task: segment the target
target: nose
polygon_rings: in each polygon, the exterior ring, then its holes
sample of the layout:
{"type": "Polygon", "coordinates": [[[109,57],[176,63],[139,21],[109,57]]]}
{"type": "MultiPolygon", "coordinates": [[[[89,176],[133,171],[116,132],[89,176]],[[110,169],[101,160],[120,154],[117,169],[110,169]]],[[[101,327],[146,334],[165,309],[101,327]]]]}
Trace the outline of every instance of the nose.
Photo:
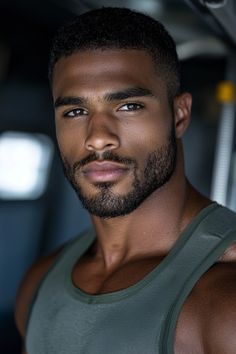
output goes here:
{"type": "Polygon", "coordinates": [[[88,151],[99,152],[104,152],[104,151],[117,149],[120,145],[120,141],[118,136],[115,132],[115,128],[113,120],[115,118],[108,116],[103,115],[105,114],[97,114],[90,118],[87,129],[87,136],[85,142],[85,147],[88,151]]]}

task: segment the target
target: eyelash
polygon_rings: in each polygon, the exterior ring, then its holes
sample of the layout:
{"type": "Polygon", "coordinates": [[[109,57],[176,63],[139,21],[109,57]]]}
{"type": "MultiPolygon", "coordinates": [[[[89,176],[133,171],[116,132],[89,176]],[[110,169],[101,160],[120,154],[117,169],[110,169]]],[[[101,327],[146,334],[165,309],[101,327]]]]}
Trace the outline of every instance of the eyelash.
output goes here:
{"type": "Polygon", "coordinates": [[[82,111],[86,112],[86,110],[82,108],[77,108],[73,109],[64,113],[63,116],[63,117],[68,118],[74,118],[74,117],[87,115],[89,114],[79,114],[78,111],[82,111]],[[69,114],[74,113],[76,114],[73,114],[72,116],[69,114]],[[77,113],[75,113],[76,111],[77,113]]]}
{"type": "Polygon", "coordinates": [[[137,108],[133,109],[128,109],[123,111],[134,111],[139,110],[144,108],[144,105],[139,103],[131,102],[124,104],[118,109],[118,111],[122,111],[122,109],[121,108],[125,106],[134,106],[137,108]]]}
{"type": "MultiPolygon", "coordinates": [[[[119,107],[118,111],[122,111],[131,112],[139,110],[144,108],[144,105],[139,103],[131,102],[127,103],[126,103],[119,107]],[[130,109],[121,109],[126,106],[132,106],[132,108],[130,109]]],[[[82,108],[76,108],[74,109],[73,109],[64,113],[63,116],[63,117],[68,118],[74,118],[78,116],[81,116],[88,115],[88,113],[84,114],[80,114],[77,112],[86,112],[86,110],[82,108]],[[74,115],[71,115],[72,114],[74,115]]]]}

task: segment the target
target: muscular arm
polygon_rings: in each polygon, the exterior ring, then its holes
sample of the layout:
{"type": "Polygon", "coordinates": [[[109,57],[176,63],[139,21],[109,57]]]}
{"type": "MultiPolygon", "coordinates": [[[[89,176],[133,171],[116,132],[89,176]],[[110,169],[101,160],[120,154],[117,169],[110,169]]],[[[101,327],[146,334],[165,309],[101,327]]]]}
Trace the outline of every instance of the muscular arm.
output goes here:
{"type": "MultiPolygon", "coordinates": [[[[27,322],[32,301],[41,281],[54,261],[60,251],[62,247],[57,250],[52,254],[42,259],[37,262],[33,266],[26,274],[24,278],[18,291],[16,302],[15,313],[15,319],[17,327],[24,343],[25,342],[26,328],[27,322]]],[[[26,349],[23,349],[22,354],[27,354],[26,349]]]]}
{"type": "Polygon", "coordinates": [[[229,263],[217,264],[215,267],[215,275],[213,268],[209,273],[211,272],[212,277],[209,277],[209,282],[208,286],[210,298],[208,302],[208,306],[202,309],[202,330],[206,353],[223,354],[221,353],[232,354],[236,353],[236,262],[231,262],[229,263]]]}
{"type": "Polygon", "coordinates": [[[219,263],[215,265],[201,278],[192,291],[183,307],[177,322],[175,341],[175,354],[187,354],[191,353],[204,354],[236,354],[236,263],[230,262],[228,263],[219,263]]]}

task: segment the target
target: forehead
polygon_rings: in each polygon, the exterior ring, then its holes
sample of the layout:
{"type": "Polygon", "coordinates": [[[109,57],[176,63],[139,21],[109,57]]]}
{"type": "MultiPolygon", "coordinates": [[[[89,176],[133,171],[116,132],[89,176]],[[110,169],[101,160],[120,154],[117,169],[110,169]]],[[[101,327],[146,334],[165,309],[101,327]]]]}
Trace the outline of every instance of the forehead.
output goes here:
{"type": "Polygon", "coordinates": [[[114,90],[134,85],[138,87],[142,87],[154,90],[157,87],[162,86],[162,81],[156,70],[152,57],[148,52],[141,50],[129,49],[119,50],[110,50],[88,50],[80,51],[67,57],[61,59],[56,63],[53,74],[53,95],[58,96],[62,95],[69,90],[71,95],[79,86],[82,89],[91,88],[95,91],[109,89],[114,90]]]}

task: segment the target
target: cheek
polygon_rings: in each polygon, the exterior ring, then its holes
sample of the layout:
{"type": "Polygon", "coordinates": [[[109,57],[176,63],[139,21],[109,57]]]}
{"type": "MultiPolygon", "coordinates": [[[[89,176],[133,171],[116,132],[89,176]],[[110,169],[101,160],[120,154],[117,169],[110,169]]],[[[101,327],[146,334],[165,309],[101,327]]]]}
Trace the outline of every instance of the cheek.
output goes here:
{"type": "Polygon", "coordinates": [[[64,155],[64,151],[66,147],[67,138],[65,132],[56,121],[56,136],[58,144],[60,150],[64,155]]]}
{"type": "Polygon", "coordinates": [[[150,152],[166,144],[168,138],[170,133],[170,126],[168,118],[166,120],[157,118],[156,119],[152,117],[152,119],[148,118],[138,122],[131,123],[127,123],[125,129],[123,130],[122,145],[123,147],[127,147],[131,146],[135,147],[135,153],[140,152],[140,154],[145,151],[149,151],[150,152]]]}
{"type": "Polygon", "coordinates": [[[66,128],[61,125],[56,123],[56,132],[57,140],[60,151],[61,152],[63,156],[65,156],[68,161],[68,162],[72,162],[77,161],[80,157],[81,159],[82,141],[82,137],[80,132],[76,129],[70,128],[66,128]]]}

